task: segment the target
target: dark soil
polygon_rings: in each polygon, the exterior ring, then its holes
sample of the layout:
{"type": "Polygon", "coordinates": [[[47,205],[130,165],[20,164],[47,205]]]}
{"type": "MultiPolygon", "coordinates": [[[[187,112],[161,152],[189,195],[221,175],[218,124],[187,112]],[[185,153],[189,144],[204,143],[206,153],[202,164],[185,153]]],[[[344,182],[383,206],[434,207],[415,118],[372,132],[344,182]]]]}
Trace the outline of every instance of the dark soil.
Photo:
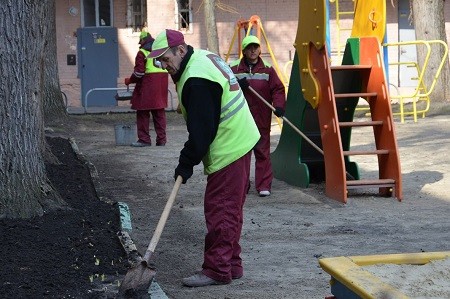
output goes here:
{"type": "Polygon", "coordinates": [[[77,156],[66,138],[47,138],[53,152],[61,163],[60,165],[46,164],[47,173],[51,182],[72,209],[50,212],[44,216],[26,220],[0,220],[1,245],[0,250],[1,261],[0,272],[0,298],[111,298],[113,293],[107,290],[117,288],[119,276],[126,274],[127,264],[125,252],[117,236],[120,226],[119,210],[116,205],[102,201],[97,196],[87,162],[77,156]]]}

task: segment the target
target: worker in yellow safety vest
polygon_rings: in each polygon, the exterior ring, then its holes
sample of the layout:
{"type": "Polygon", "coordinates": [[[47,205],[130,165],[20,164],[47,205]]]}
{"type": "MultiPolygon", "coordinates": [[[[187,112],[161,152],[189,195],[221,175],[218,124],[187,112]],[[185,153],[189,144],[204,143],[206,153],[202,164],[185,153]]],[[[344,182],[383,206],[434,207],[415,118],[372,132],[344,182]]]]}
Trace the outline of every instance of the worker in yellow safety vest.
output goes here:
{"type": "Polygon", "coordinates": [[[136,83],[131,100],[131,108],[136,110],[136,120],[138,140],[130,145],[136,147],[151,146],[150,127],[150,114],[152,115],[154,128],[156,133],[156,146],[163,146],[167,143],[166,130],[166,121],[165,108],[167,107],[168,91],[168,73],[156,65],[154,59],[149,56],[154,39],[149,32],[142,32],[140,35],[140,48],[136,56],[134,70],[132,74],[129,78],[125,78],[125,83],[127,86],[132,83],[136,83]]]}
{"type": "Polygon", "coordinates": [[[171,76],[176,86],[181,110],[186,122],[188,133],[188,139],[180,153],[178,165],[175,170],[175,177],[181,176],[184,184],[192,175],[194,166],[203,161],[204,171],[207,176],[207,183],[204,198],[204,212],[207,229],[202,270],[189,277],[183,279],[183,285],[194,287],[222,284],[226,284],[243,276],[240,241],[243,219],[243,208],[246,197],[250,168],[250,152],[259,139],[259,133],[236,78],[227,64],[218,56],[208,51],[193,48],[185,43],[183,34],[177,31],[166,29],[157,36],[150,56],[158,59],[171,76]]]}

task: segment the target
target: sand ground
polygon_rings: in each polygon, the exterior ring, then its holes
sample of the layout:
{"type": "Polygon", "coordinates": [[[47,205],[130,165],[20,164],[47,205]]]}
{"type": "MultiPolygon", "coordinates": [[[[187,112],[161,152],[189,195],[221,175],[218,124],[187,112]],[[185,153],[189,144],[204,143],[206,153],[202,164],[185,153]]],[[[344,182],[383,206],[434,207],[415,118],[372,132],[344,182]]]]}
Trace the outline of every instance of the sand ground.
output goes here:
{"type": "MultiPolygon", "coordinates": [[[[200,288],[186,288],[181,285],[181,280],[201,267],[205,227],[203,215],[203,194],[206,182],[201,166],[195,167],[193,176],[186,185],[182,185],[154,256],[158,271],[156,280],[169,298],[323,298],[330,294],[329,275],[319,265],[318,258],[340,256],[443,251],[450,251],[450,168],[450,115],[431,115],[414,123],[409,119],[405,123],[395,122],[403,177],[403,201],[378,196],[376,190],[369,190],[350,196],[347,205],[325,197],[323,184],[313,184],[305,189],[289,185],[275,178],[271,197],[260,198],[254,189],[250,190],[245,207],[245,218],[242,241],[245,276],[229,285],[200,288]]],[[[168,111],[168,144],[164,147],[135,148],[115,145],[114,124],[134,124],[134,114],[74,115],[70,117],[71,135],[76,141],[80,150],[97,168],[101,187],[99,194],[112,200],[127,203],[132,215],[132,237],[141,253],[145,251],[174,183],[173,176],[179,153],[188,136],[181,115],[168,111]]],[[[373,141],[371,128],[352,132],[352,149],[359,150],[373,141]]],[[[377,171],[377,162],[372,158],[362,157],[357,160],[363,175],[377,171]]],[[[272,146],[275,150],[281,131],[275,120],[273,124],[272,146]]],[[[450,298],[450,290],[444,290],[433,298],[450,298]]]]}

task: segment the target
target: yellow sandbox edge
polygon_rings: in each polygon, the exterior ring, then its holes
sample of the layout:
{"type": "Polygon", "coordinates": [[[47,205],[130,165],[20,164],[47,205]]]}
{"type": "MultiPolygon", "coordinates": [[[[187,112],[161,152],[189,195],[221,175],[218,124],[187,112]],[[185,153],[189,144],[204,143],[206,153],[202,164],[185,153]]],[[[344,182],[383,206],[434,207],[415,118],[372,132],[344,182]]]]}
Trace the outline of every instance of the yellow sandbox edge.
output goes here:
{"type": "Polygon", "coordinates": [[[392,298],[405,299],[409,297],[392,286],[382,281],[377,277],[366,271],[361,266],[380,264],[411,264],[422,265],[434,260],[444,259],[450,257],[450,251],[444,252],[405,253],[399,254],[373,255],[325,258],[319,259],[320,266],[335,279],[337,280],[360,297],[370,299],[381,298],[388,295],[392,298]]]}

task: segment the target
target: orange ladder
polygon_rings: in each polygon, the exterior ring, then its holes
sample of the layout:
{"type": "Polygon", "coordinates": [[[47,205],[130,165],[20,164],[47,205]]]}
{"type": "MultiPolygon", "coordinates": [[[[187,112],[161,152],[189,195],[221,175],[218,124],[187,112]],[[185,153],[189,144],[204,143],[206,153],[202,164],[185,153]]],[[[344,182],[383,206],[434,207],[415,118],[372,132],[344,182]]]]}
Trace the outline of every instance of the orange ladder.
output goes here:
{"type": "Polygon", "coordinates": [[[330,66],[325,47],[318,49],[314,47],[309,48],[309,60],[315,77],[319,83],[320,102],[317,108],[324,155],[326,183],[326,193],[328,197],[347,203],[348,189],[367,188],[379,188],[380,195],[387,196],[394,196],[400,201],[402,197],[401,170],[397,144],[387,84],[384,72],[382,52],[380,44],[375,37],[349,38],[344,54],[343,65],[339,66],[330,66]],[[354,169],[348,169],[349,173],[357,174],[357,179],[347,181],[345,164],[350,165],[348,158],[355,155],[377,155],[379,174],[379,179],[360,180],[358,171],[354,169]],[[368,125],[373,128],[376,149],[366,151],[350,151],[350,137],[352,128],[356,128],[368,125]],[[363,122],[353,122],[353,113],[359,98],[364,98],[369,104],[372,120],[363,122]],[[340,135],[345,135],[344,140],[340,135]]]}

